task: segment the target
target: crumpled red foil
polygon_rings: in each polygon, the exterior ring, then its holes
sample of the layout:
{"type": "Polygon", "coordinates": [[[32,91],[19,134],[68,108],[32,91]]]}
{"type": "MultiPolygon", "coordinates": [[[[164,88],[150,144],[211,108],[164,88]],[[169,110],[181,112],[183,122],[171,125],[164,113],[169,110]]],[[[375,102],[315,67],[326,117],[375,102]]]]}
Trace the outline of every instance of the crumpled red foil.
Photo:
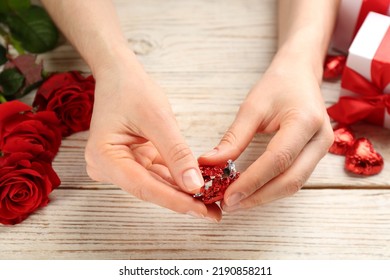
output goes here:
{"type": "Polygon", "coordinates": [[[232,183],[238,178],[240,174],[235,170],[235,166],[233,161],[229,160],[225,166],[201,166],[199,167],[205,182],[205,185],[201,188],[199,193],[195,194],[194,197],[202,200],[206,204],[210,204],[222,200],[225,192],[228,187],[232,183]]]}
{"type": "Polygon", "coordinates": [[[374,150],[372,143],[368,139],[364,138],[360,138],[354,141],[354,145],[347,151],[346,156],[345,165],[345,169],[353,173],[366,176],[373,175],[377,174],[383,169],[384,163],[383,159],[381,155],[374,150]]]}
{"type": "Polygon", "coordinates": [[[323,75],[323,79],[328,80],[330,80],[340,78],[345,67],[346,63],[346,56],[344,55],[327,55],[327,56],[324,63],[323,75]]]}
{"type": "Polygon", "coordinates": [[[332,145],[329,149],[329,152],[334,154],[341,155],[345,155],[349,149],[353,146],[355,139],[354,135],[350,128],[346,126],[339,126],[334,129],[334,141],[332,145]]]}

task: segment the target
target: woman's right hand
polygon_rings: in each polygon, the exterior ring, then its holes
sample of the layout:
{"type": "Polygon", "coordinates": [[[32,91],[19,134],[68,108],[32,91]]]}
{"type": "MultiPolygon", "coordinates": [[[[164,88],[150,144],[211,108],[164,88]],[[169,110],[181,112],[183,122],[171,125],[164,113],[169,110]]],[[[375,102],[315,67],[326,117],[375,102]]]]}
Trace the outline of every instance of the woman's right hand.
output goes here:
{"type": "Polygon", "coordinates": [[[88,174],[93,180],[109,182],[117,185],[142,200],[148,201],[177,212],[216,221],[221,220],[221,209],[215,204],[207,206],[202,202],[191,197],[204,183],[196,160],[181,134],[168,100],[160,87],[148,76],[131,51],[124,51],[110,62],[95,69],[94,74],[96,80],[95,101],[89,137],[85,152],[88,174]]]}

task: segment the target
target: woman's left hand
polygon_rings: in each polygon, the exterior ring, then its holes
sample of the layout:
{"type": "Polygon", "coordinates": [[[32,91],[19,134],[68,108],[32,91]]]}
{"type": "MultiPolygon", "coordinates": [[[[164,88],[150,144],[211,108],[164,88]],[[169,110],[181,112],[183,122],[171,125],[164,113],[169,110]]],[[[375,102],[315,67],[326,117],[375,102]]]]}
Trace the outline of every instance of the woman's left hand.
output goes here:
{"type": "Polygon", "coordinates": [[[309,177],[317,164],[326,153],[333,141],[333,132],[320,91],[320,82],[318,78],[306,65],[299,66],[293,58],[286,57],[280,60],[284,63],[273,63],[260,80],[253,88],[241,106],[233,123],[226,133],[217,147],[199,158],[200,164],[220,164],[229,159],[236,159],[246,148],[256,133],[269,133],[276,132],[268,144],[266,149],[230,187],[226,191],[222,205],[223,210],[230,211],[254,207],[281,198],[293,195],[300,189],[309,177]]]}

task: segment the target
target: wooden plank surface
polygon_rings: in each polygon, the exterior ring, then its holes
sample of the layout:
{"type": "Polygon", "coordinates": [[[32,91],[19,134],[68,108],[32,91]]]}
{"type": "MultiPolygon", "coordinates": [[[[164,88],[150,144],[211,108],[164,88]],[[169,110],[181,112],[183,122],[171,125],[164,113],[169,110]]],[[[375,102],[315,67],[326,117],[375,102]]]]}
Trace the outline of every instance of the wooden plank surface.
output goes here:
{"type": "MultiPolygon", "coordinates": [[[[276,43],[276,1],[272,0],[183,1],[171,0],[162,2],[157,0],[123,0],[115,1],[125,35],[146,69],[164,89],[169,97],[181,128],[195,154],[199,155],[215,146],[231,123],[240,104],[249,90],[260,77],[267,67],[275,51],[276,43]]],[[[378,150],[385,158],[385,169],[380,175],[366,178],[352,176],[343,170],[343,157],[329,155],[318,165],[307,185],[320,187],[355,186],[366,187],[373,186],[386,188],[390,185],[390,130],[363,125],[353,127],[358,136],[368,136],[378,150]]],[[[54,51],[41,56],[48,70],[61,71],[76,69],[90,71],[73,48],[65,43],[54,51]]],[[[242,171],[261,154],[270,138],[266,135],[256,137],[248,150],[237,162],[242,171]]],[[[325,101],[328,106],[337,101],[339,90],[339,82],[324,82],[322,88],[325,101]]]]}
{"type": "Polygon", "coordinates": [[[8,259],[174,259],[373,259],[388,259],[390,254],[390,190],[303,190],[295,196],[253,210],[226,215],[220,225],[187,216],[178,214],[151,204],[137,200],[120,190],[115,190],[105,185],[96,185],[96,189],[85,189],[61,188],[52,193],[52,201],[49,206],[41,210],[20,225],[0,228],[2,246],[0,257],[8,259]]]}
{"type": "MultiPolygon", "coordinates": [[[[385,259],[390,257],[390,140],[390,131],[361,124],[353,127],[359,136],[367,136],[385,159],[385,169],[378,176],[366,177],[351,176],[344,171],[342,157],[329,154],[319,164],[303,190],[293,197],[245,212],[227,215],[219,225],[174,213],[135,199],[114,185],[91,182],[86,173],[83,152],[88,132],[79,133],[65,139],[54,164],[63,184],[51,194],[52,202],[21,224],[11,227],[0,227],[1,259],[213,259],[371,259],[385,259]]],[[[169,97],[183,134],[197,156],[215,146],[228,127],[248,91],[265,70],[275,52],[276,40],[276,0],[196,0],[115,0],[125,36],[146,69],[164,89],[169,97]]],[[[71,46],[64,41],[57,49],[40,57],[49,71],[89,70],[71,46]]],[[[243,170],[264,151],[271,135],[259,135],[237,161],[238,169],[243,170]]],[[[322,85],[324,100],[329,105],[338,99],[339,82],[327,83],[322,85]]],[[[31,95],[24,100],[31,101],[31,95]]]]}

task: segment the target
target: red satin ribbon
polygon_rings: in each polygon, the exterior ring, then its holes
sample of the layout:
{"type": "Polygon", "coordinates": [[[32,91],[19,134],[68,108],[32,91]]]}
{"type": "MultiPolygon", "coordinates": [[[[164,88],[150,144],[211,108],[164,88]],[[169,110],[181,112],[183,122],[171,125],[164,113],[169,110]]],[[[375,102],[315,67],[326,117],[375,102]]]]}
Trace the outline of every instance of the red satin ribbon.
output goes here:
{"type": "Polygon", "coordinates": [[[361,7],[357,20],[354,31],[353,36],[354,37],[360,28],[369,12],[371,11],[386,15],[387,15],[390,4],[390,0],[363,0],[362,3],[361,7]]]}
{"type": "Polygon", "coordinates": [[[371,81],[369,81],[358,73],[346,66],[343,74],[341,86],[361,96],[341,96],[336,104],[328,108],[328,113],[331,118],[340,123],[349,125],[364,119],[372,123],[384,126],[384,122],[385,110],[390,114],[390,95],[383,92],[385,88],[390,82],[390,27],[386,33],[376,52],[371,64],[371,81]]]}

